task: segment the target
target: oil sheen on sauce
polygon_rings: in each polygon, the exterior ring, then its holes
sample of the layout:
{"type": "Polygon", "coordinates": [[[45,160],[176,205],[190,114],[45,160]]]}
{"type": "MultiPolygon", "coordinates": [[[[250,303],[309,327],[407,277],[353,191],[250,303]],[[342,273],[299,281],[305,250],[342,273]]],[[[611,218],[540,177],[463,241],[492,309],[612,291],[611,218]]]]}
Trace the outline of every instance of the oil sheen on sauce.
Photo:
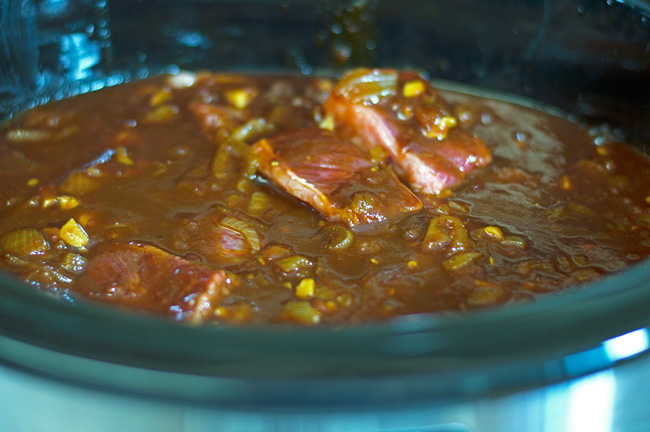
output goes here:
{"type": "MultiPolygon", "coordinates": [[[[3,271],[37,289],[78,301],[92,301],[196,323],[250,323],[347,324],[381,320],[404,314],[465,311],[533,300],[537,296],[579,286],[630,266],[649,255],[650,196],[650,164],[640,153],[611,139],[595,139],[593,133],[563,117],[482,94],[477,96],[448,88],[439,92],[447,101],[458,128],[482,140],[491,153],[492,162],[469,173],[460,184],[431,196],[414,191],[424,206],[393,221],[360,229],[326,218],[258,173],[250,145],[298,128],[333,128],[322,106],[332,89],[335,79],[273,75],[227,75],[204,72],[161,77],[125,84],[39,107],[18,116],[0,129],[0,265],[3,271]],[[431,233],[447,236],[443,247],[429,247],[431,233]]],[[[379,168],[388,164],[384,154],[372,158],[379,168]]]]}

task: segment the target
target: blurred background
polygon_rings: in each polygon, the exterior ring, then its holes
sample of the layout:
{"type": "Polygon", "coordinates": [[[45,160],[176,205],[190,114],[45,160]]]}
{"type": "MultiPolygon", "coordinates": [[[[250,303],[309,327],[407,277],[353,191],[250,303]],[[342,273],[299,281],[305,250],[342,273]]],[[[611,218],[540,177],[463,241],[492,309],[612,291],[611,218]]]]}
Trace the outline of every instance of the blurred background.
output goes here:
{"type": "Polygon", "coordinates": [[[109,84],[161,71],[170,65],[188,69],[243,70],[288,70],[307,74],[361,65],[408,67],[428,72],[431,76],[490,88],[533,98],[597,122],[607,120],[620,134],[633,138],[650,136],[648,129],[635,123],[650,101],[650,7],[647,1],[595,0],[525,0],[475,1],[287,0],[2,0],[0,12],[0,109],[5,116],[26,104],[24,99],[47,96],[66,97],[65,83],[98,80],[115,74],[109,84]]]}

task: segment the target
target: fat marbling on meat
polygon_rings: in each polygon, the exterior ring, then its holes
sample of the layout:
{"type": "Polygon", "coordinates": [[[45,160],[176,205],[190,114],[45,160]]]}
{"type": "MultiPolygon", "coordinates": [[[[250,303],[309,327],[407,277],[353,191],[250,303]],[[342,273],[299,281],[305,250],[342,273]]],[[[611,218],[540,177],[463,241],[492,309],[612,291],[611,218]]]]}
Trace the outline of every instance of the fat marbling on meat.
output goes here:
{"type": "Polygon", "coordinates": [[[263,175],[271,180],[293,196],[309,204],[328,220],[344,222],[351,226],[357,226],[385,222],[395,222],[407,214],[422,209],[422,202],[405,186],[400,182],[390,167],[382,167],[373,163],[369,154],[358,147],[326,130],[314,127],[302,129],[281,134],[269,139],[262,139],[254,145],[253,149],[259,160],[259,169],[263,175]]]}
{"type": "Polygon", "coordinates": [[[356,69],[344,75],[334,87],[324,106],[326,113],[334,118],[337,132],[357,143],[372,150],[378,147],[383,148],[414,190],[427,194],[438,194],[443,190],[460,184],[470,172],[491,162],[491,152],[481,140],[458,127],[458,119],[451,113],[444,100],[429,83],[416,74],[386,69],[356,69]]]}

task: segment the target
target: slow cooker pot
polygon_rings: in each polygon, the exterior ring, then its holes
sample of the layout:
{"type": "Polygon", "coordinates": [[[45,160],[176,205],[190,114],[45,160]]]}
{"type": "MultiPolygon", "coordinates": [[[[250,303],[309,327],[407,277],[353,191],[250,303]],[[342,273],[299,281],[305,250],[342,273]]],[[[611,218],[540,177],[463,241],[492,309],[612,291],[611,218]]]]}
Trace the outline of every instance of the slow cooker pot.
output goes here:
{"type": "MultiPolygon", "coordinates": [[[[336,328],[186,326],[90,304],[65,302],[47,296],[4,276],[0,282],[0,431],[94,430],[151,431],[319,431],[467,431],[644,430],[650,422],[650,356],[650,264],[644,262],[596,283],[531,303],[467,314],[406,316],[383,323],[336,328]]],[[[285,71],[310,74],[363,64],[417,68],[443,79],[514,95],[553,105],[636,145],[650,142],[646,118],[650,115],[650,6],[643,1],[462,1],[450,3],[419,1],[224,1],[20,0],[0,2],[0,112],[4,119],[31,106],[158,73],[190,69],[285,71]],[[354,21],[359,32],[340,25],[354,21]]]]}

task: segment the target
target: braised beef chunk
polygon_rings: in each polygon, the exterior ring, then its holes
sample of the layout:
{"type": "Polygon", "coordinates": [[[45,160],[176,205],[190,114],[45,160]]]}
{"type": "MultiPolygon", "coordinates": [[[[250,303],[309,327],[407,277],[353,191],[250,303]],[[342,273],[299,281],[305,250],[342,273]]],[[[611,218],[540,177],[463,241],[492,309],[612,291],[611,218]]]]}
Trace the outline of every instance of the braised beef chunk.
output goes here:
{"type": "Polygon", "coordinates": [[[370,160],[370,156],[356,146],[335,136],[329,131],[316,128],[306,128],[259,141],[253,148],[259,160],[259,169],[264,175],[292,195],[310,205],[329,220],[342,221],[352,226],[397,221],[406,214],[422,208],[422,202],[400,182],[390,168],[377,166],[370,160]]]}
{"type": "Polygon", "coordinates": [[[260,249],[263,237],[261,230],[262,225],[253,219],[223,208],[218,207],[209,213],[197,215],[183,215],[177,218],[177,227],[174,231],[172,245],[174,249],[183,253],[195,253],[210,262],[223,267],[244,262],[254,256],[260,249]]]}
{"type": "Polygon", "coordinates": [[[468,173],[491,162],[491,152],[482,141],[458,127],[458,120],[435,90],[423,79],[413,73],[399,73],[393,70],[369,69],[357,69],[343,76],[334,88],[324,106],[327,113],[333,117],[338,131],[354,141],[371,149],[378,147],[385,149],[393,162],[403,171],[410,186],[418,191],[429,194],[436,194],[447,188],[460,184],[468,173]]]}
{"type": "Polygon", "coordinates": [[[127,303],[134,308],[172,314],[178,319],[199,323],[211,315],[220,300],[229,294],[233,278],[228,272],[209,268],[197,262],[190,261],[150,245],[128,244],[116,244],[103,251],[94,258],[80,278],[79,289],[89,296],[108,302],[114,299],[120,303],[127,303]]]}

